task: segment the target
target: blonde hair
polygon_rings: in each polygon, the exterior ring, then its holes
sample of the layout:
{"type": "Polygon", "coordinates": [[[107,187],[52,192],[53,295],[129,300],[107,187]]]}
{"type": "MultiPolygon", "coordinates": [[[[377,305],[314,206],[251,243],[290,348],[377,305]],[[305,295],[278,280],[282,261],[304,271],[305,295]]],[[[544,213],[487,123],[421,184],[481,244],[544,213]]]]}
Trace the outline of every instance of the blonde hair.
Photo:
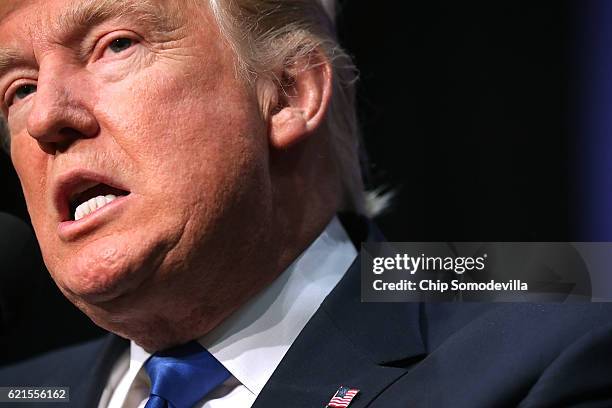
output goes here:
{"type": "MultiPolygon", "coordinates": [[[[343,210],[365,213],[364,190],[359,159],[360,136],[355,103],[355,83],[357,79],[357,71],[350,57],[339,45],[332,16],[326,10],[318,0],[208,0],[213,14],[222,33],[234,50],[238,59],[237,72],[255,87],[260,80],[273,81],[277,86],[283,87],[274,72],[290,67],[298,60],[305,59],[315,65],[320,62],[322,57],[329,61],[332,69],[332,96],[323,127],[329,137],[340,175],[343,188],[342,195],[343,210]]],[[[270,100],[259,100],[265,115],[270,108],[270,100]]]]}

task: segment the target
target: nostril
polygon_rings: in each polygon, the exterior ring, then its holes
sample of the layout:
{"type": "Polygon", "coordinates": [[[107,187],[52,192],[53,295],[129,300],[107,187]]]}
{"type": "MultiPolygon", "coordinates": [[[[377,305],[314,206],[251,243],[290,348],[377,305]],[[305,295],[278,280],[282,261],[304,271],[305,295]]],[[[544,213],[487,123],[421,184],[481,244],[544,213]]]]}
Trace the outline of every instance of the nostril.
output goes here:
{"type": "Polygon", "coordinates": [[[71,138],[74,139],[84,137],[80,132],[72,128],[68,127],[63,127],[65,128],[60,129],[58,133],[67,138],[71,138]]]}
{"type": "Polygon", "coordinates": [[[40,140],[37,140],[38,145],[41,150],[45,153],[49,155],[55,155],[57,149],[56,148],[55,143],[49,142],[44,142],[40,140]]]}
{"type": "Polygon", "coordinates": [[[55,149],[60,152],[64,152],[75,140],[86,137],[82,133],[72,128],[68,127],[64,127],[57,132],[59,136],[55,142],[55,149]]]}
{"type": "Polygon", "coordinates": [[[86,138],[86,136],[73,128],[67,127],[63,127],[53,135],[48,137],[41,137],[36,139],[41,150],[48,154],[53,155],[58,152],[63,153],[78,139],[86,138]]]}

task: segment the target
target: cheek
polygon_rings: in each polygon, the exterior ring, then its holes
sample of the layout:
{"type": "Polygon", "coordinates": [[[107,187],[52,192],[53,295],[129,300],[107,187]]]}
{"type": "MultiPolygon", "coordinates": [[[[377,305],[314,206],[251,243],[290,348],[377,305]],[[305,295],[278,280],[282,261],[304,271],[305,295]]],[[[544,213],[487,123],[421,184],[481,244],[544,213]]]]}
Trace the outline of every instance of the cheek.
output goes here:
{"type": "Polygon", "coordinates": [[[147,185],[146,191],[162,194],[171,190],[197,189],[198,184],[219,182],[237,172],[246,159],[260,153],[266,147],[265,124],[260,118],[256,98],[232,76],[234,71],[213,66],[216,75],[211,75],[209,69],[194,67],[189,69],[203,74],[198,77],[174,72],[170,69],[150,68],[144,74],[131,78],[128,86],[114,86],[105,90],[100,101],[100,114],[121,147],[136,164],[143,176],[142,185],[147,185]],[[230,72],[220,76],[219,72],[230,72]]]}
{"type": "Polygon", "coordinates": [[[50,201],[50,192],[47,188],[47,173],[48,159],[46,155],[39,147],[37,142],[26,134],[23,133],[12,137],[11,148],[11,159],[20,181],[28,209],[35,228],[41,223],[43,219],[51,217],[44,217],[51,214],[49,206],[50,201]]]}
{"type": "MultiPolygon", "coordinates": [[[[44,156],[35,140],[24,131],[18,133],[12,132],[11,145],[11,159],[22,184],[29,186],[33,176],[37,170],[38,171],[45,170],[44,156]]],[[[40,175],[44,175],[44,173],[39,173],[40,175]]]]}

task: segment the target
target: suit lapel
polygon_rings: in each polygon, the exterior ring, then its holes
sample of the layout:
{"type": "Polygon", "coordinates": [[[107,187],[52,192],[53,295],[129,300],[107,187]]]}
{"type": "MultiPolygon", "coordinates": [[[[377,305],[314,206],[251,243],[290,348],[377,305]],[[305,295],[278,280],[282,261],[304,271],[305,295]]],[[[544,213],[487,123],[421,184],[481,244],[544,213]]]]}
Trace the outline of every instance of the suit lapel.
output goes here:
{"type": "Polygon", "coordinates": [[[104,340],[99,350],[94,351],[96,355],[90,367],[83,370],[84,374],[80,373],[80,377],[75,380],[70,392],[70,401],[74,406],[85,407],[97,407],[104,388],[107,383],[110,371],[122,352],[129,346],[129,341],[112,334],[108,334],[104,340]]]}
{"type": "Polygon", "coordinates": [[[297,338],[260,394],[253,407],[287,406],[304,407],[324,407],[340,386],[361,389],[349,408],[366,407],[383,390],[406,373],[405,366],[423,357],[425,353],[419,322],[420,306],[414,303],[360,303],[360,262],[359,256],[297,338]]]}

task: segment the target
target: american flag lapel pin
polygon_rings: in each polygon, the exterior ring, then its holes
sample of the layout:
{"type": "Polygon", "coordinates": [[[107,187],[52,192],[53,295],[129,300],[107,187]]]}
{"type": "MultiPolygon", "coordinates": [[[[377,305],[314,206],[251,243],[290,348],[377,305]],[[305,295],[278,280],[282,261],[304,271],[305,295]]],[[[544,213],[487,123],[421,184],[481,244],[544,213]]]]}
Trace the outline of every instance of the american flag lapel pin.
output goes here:
{"type": "Polygon", "coordinates": [[[347,387],[341,385],[334,395],[328,403],[325,408],[347,408],[352,401],[359,392],[361,390],[347,387]]]}

